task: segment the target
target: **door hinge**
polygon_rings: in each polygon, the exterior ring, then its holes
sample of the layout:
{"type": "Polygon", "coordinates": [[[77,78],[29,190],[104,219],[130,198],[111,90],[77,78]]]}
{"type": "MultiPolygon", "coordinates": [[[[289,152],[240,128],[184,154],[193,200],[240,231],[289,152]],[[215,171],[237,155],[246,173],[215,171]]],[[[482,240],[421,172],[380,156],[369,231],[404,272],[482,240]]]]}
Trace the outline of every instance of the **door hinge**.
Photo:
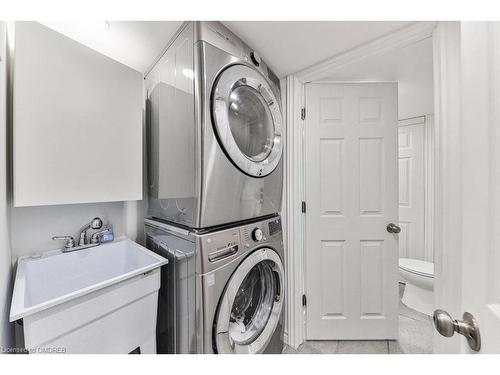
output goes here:
{"type": "Polygon", "coordinates": [[[306,108],[304,107],[302,108],[301,109],[301,120],[305,120],[306,114],[306,108]]]}
{"type": "Polygon", "coordinates": [[[307,301],[306,296],[304,293],[302,296],[302,306],[305,306],[303,307],[307,306],[307,301]]]}
{"type": "Polygon", "coordinates": [[[302,213],[306,213],[306,208],[307,210],[306,204],[305,200],[304,202],[303,200],[301,204],[301,209],[302,213]]]}

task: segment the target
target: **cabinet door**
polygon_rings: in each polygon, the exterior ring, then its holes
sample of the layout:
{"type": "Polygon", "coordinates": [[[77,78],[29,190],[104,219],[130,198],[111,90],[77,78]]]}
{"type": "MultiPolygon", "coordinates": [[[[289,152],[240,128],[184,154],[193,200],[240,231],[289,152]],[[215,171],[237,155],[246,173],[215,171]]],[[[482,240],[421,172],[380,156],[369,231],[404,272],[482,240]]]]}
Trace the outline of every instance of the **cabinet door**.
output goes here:
{"type": "Polygon", "coordinates": [[[142,199],[142,74],[35,22],[17,22],[15,26],[15,42],[13,60],[14,77],[13,84],[13,138],[14,206],[29,206],[112,201],[136,200],[142,199]]]}

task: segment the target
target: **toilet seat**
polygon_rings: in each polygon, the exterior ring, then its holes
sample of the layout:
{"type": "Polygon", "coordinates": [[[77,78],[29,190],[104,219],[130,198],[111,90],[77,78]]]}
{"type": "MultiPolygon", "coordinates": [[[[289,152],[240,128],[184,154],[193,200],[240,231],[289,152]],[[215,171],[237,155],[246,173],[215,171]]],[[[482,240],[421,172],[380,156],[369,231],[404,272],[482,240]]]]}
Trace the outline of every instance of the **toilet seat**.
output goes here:
{"type": "Polygon", "coordinates": [[[430,262],[415,259],[405,258],[399,258],[399,268],[407,272],[423,277],[430,278],[434,278],[434,264],[430,262]]]}

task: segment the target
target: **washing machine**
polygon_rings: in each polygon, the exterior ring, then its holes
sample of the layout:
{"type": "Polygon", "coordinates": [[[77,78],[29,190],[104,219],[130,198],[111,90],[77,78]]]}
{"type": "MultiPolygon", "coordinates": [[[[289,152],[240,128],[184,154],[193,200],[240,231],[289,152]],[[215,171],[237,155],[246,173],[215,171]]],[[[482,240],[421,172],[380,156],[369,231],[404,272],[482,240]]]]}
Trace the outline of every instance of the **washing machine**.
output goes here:
{"type": "Polygon", "coordinates": [[[190,231],[152,219],[145,219],[146,246],[151,250],[169,259],[168,268],[162,268],[162,283],[159,294],[159,304],[157,328],[157,347],[159,353],[246,353],[281,353],[283,348],[283,332],[285,288],[283,242],[280,216],[274,215],[261,220],[248,222],[243,225],[221,228],[215,231],[190,231]]]}
{"type": "Polygon", "coordinates": [[[160,58],[146,74],[147,108],[148,191],[149,215],[190,228],[208,228],[267,216],[281,211],[283,173],[282,169],[283,135],[284,128],[280,96],[279,80],[255,51],[251,49],[219,22],[185,22],[160,58]]]}

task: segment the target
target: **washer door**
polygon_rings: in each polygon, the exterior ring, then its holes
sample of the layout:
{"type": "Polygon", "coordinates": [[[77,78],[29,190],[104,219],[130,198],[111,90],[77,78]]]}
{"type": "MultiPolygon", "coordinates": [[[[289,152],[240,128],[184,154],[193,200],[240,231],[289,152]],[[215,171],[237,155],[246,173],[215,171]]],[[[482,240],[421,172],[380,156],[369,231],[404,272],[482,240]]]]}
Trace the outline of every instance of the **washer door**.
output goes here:
{"type": "Polygon", "coordinates": [[[279,103],[266,79],[259,73],[250,67],[243,65],[232,65],[220,74],[214,86],[212,93],[212,113],[215,129],[219,142],[232,162],[242,171],[250,176],[261,177],[268,175],[275,169],[281,159],[282,151],[282,118],[279,103]]]}
{"type": "Polygon", "coordinates": [[[233,274],[227,285],[219,305],[215,322],[215,343],[217,353],[259,353],[263,352],[274,334],[279,321],[283,305],[284,289],[284,279],[283,266],[280,258],[274,250],[268,248],[264,248],[255,251],[243,261],[233,274]]]}

